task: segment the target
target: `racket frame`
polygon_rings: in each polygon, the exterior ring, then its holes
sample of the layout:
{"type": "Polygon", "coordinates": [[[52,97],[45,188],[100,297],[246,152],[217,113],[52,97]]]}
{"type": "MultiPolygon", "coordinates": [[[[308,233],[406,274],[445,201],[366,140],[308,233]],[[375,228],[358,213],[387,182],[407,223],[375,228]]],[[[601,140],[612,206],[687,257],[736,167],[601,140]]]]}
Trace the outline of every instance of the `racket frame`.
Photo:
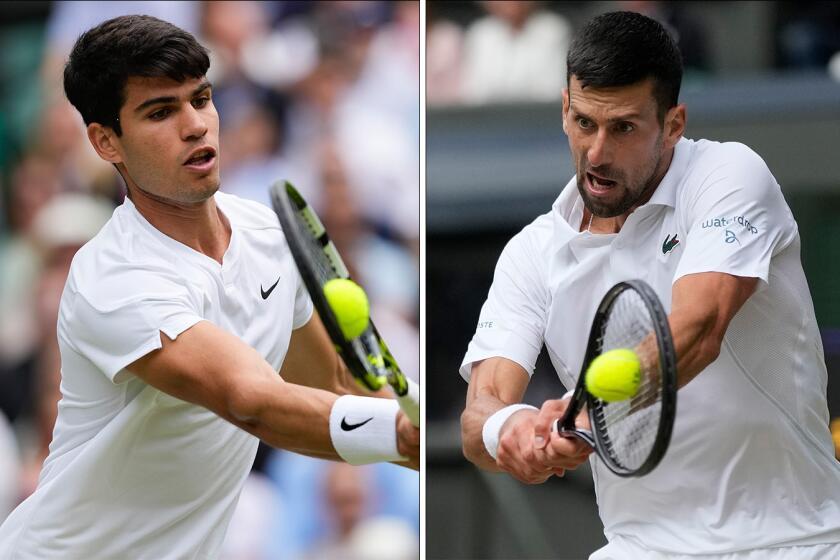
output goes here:
{"type": "Polygon", "coordinates": [[[336,317],[323,292],[323,287],[315,271],[314,259],[305,248],[309,245],[297,227],[298,214],[303,218],[326,257],[337,278],[351,279],[347,268],[317,215],[291,183],[281,180],[273,184],[270,190],[272,203],[280,222],[289,247],[302,279],[331,340],[353,376],[361,386],[371,391],[378,391],[388,382],[400,398],[408,393],[408,382],[371,319],[364,332],[354,339],[349,340],[344,337],[336,317]],[[354,348],[354,344],[361,344],[364,339],[366,349],[374,352],[367,352],[367,361],[360,355],[361,351],[354,348]]]}
{"type": "Polygon", "coordinates": [[[561,419],[557,421],[556,428],[559,433],[576,437],[585,441],[596,450],[598,455],[612,472],[621,477],[638,477],[649,473],[658,465],[667,450],[671,438],[676,411],[677,391],[677,360],[667,316],[657,295],[645,281],[636,279],[620,282],[613,286],[602,299],[594,316],[580,374],[569,405],[561,419]],[[590,364],[599,354],[598,341],[602,335],[602,328],[617,297],[627,290],[633,290],[639,295],[651,315],[654,333],[656,337],[662,387],[660,405],[661,411],[654,444],[645,461],[636,469],[627,469],[618,464],[612,457],[610,442],[596,420],[595,413],[601,402],[586,389],[585,374],[590,364]],[[575,418],[586,405],[592,431],[578,429],[575,425],[575,418]]]}

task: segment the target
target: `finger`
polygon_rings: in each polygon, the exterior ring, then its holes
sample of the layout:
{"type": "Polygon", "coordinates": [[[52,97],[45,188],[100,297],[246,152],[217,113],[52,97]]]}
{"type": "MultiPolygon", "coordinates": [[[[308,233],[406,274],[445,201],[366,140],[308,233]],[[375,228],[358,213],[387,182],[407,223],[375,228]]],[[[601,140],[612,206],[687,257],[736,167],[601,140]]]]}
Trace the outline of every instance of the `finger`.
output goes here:
{"type": "Polygon", "coordinates": [[[500,454],[497,460],[497,465],[503,470],[521,482],[529,484],[534,484],[541,483],[548,479],[553,474],[552,469],[528,463],[522,457],[508,454],[500,454]]]}
{"type": "Polygon", "coordinates": [[[539,411],[534,428],[535,436],[535,446],[539,449],[544,448],[548,443],[553,426],[557,418],[561,417],[568,405],[568,400],[562,400],[552,399],[544,402],[539,411]]]}
{"type": "Polygon", "coordinates": [[[552,475],[551,468],[546,466],[537,460],[533,443],[533,437],[529,434],[529,430],[516,430],[502,438],[497,453],[497,466],[521,482],[532,484],[542,483],[552,475]]]}
{"type": "Polygon", "coordinates": [[[405,416],[401,416],[398,427],[398,432],[400,436],[408,445],[419,448],[420,442],[420,429],[414,426],[409,418],[405,416]]]}
{"type": "Polygon", "coordinates": [[[554,432],[550,441],[550,446],[553,451],[559,454],[570,457],[587,457],[593,450],[586,442],[577,437],[570,435],[564,435],[554,432]]]}

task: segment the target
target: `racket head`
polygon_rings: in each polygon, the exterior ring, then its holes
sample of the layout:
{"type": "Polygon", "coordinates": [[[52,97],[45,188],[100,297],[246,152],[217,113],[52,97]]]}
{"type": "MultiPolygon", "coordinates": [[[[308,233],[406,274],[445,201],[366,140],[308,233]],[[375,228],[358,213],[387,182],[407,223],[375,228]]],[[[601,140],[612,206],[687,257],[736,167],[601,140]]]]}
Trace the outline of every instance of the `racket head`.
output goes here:
{"type": "Polygon", "coordinates": [[[666,312],[653,289],[642,280],[631,280],[619,283],[609,290],[600,304],[594,320],[581,377],[585,377],[585,373],[593,358],[615,348],[629,348],[636,352],[642,363],[642,381],[636,394],[631,399],[609,402],[597,398],[585,391],[589,417],[599,456],[613,473],[623,477],[642,476],[653,470],[663,458],[670,441],[676,412],[677,384],[676,354],[666,312]]]}
{"type": "Polygon", "coordinates": [[[293,257],[306,288],[331,340],[356,381],[363,387],[372,391],[379,390],[392,377],[397,378],[392,384],[406,383],[399,369],[372,321],[361,335],[348,340],[342,332],[337,319],[324,294],[323,286],[330,280],[338,278],[350,279],[349,272],[316,213],[292,184],[287,181],[277,181],[270,189],[271,200],[293,257]]]}

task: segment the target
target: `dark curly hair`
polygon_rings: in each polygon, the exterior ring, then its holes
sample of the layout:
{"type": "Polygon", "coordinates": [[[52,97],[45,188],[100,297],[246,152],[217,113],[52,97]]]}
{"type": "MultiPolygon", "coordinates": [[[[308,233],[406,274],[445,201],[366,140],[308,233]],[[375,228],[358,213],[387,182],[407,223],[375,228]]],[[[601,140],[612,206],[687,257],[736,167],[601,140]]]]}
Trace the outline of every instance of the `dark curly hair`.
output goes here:
{"type": "Polygon", "coordinates": [[[111,19],[87,31],[76,41],[64,70],[64,88],[68,99],[81,114],[85,124],[96,123],[112,128],[119,137],[122,133],[119,118],[119,111],[125,101],[124,87],[129,77],[166,77],[179,82],[204,76],[209,66],[208,51],[189,33],[169,23],[150,16],[130,15],[111,19]]]}

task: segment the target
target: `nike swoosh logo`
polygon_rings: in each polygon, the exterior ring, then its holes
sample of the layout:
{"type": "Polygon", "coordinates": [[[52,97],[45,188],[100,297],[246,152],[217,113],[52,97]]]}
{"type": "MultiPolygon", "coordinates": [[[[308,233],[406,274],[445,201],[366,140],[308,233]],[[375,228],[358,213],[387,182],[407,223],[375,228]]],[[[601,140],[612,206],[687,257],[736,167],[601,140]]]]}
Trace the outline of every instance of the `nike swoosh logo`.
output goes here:
{"type": "Polygon", "coordinates": [[[345,431],[351,431],[356,429],[364,425],[373,420],[373,417],[369,418],[368,419],[356,424],[350,424],[346,422],[346,417],[341,420],[341,429],[345,431]]]}
{"type": "Polygon", "coordinates": [[[280,278],[279,276],[277,280],[268,290],[264,290],[260,285],[262,299],[265,300],[268,298],[279,282],[280,278]]]}

